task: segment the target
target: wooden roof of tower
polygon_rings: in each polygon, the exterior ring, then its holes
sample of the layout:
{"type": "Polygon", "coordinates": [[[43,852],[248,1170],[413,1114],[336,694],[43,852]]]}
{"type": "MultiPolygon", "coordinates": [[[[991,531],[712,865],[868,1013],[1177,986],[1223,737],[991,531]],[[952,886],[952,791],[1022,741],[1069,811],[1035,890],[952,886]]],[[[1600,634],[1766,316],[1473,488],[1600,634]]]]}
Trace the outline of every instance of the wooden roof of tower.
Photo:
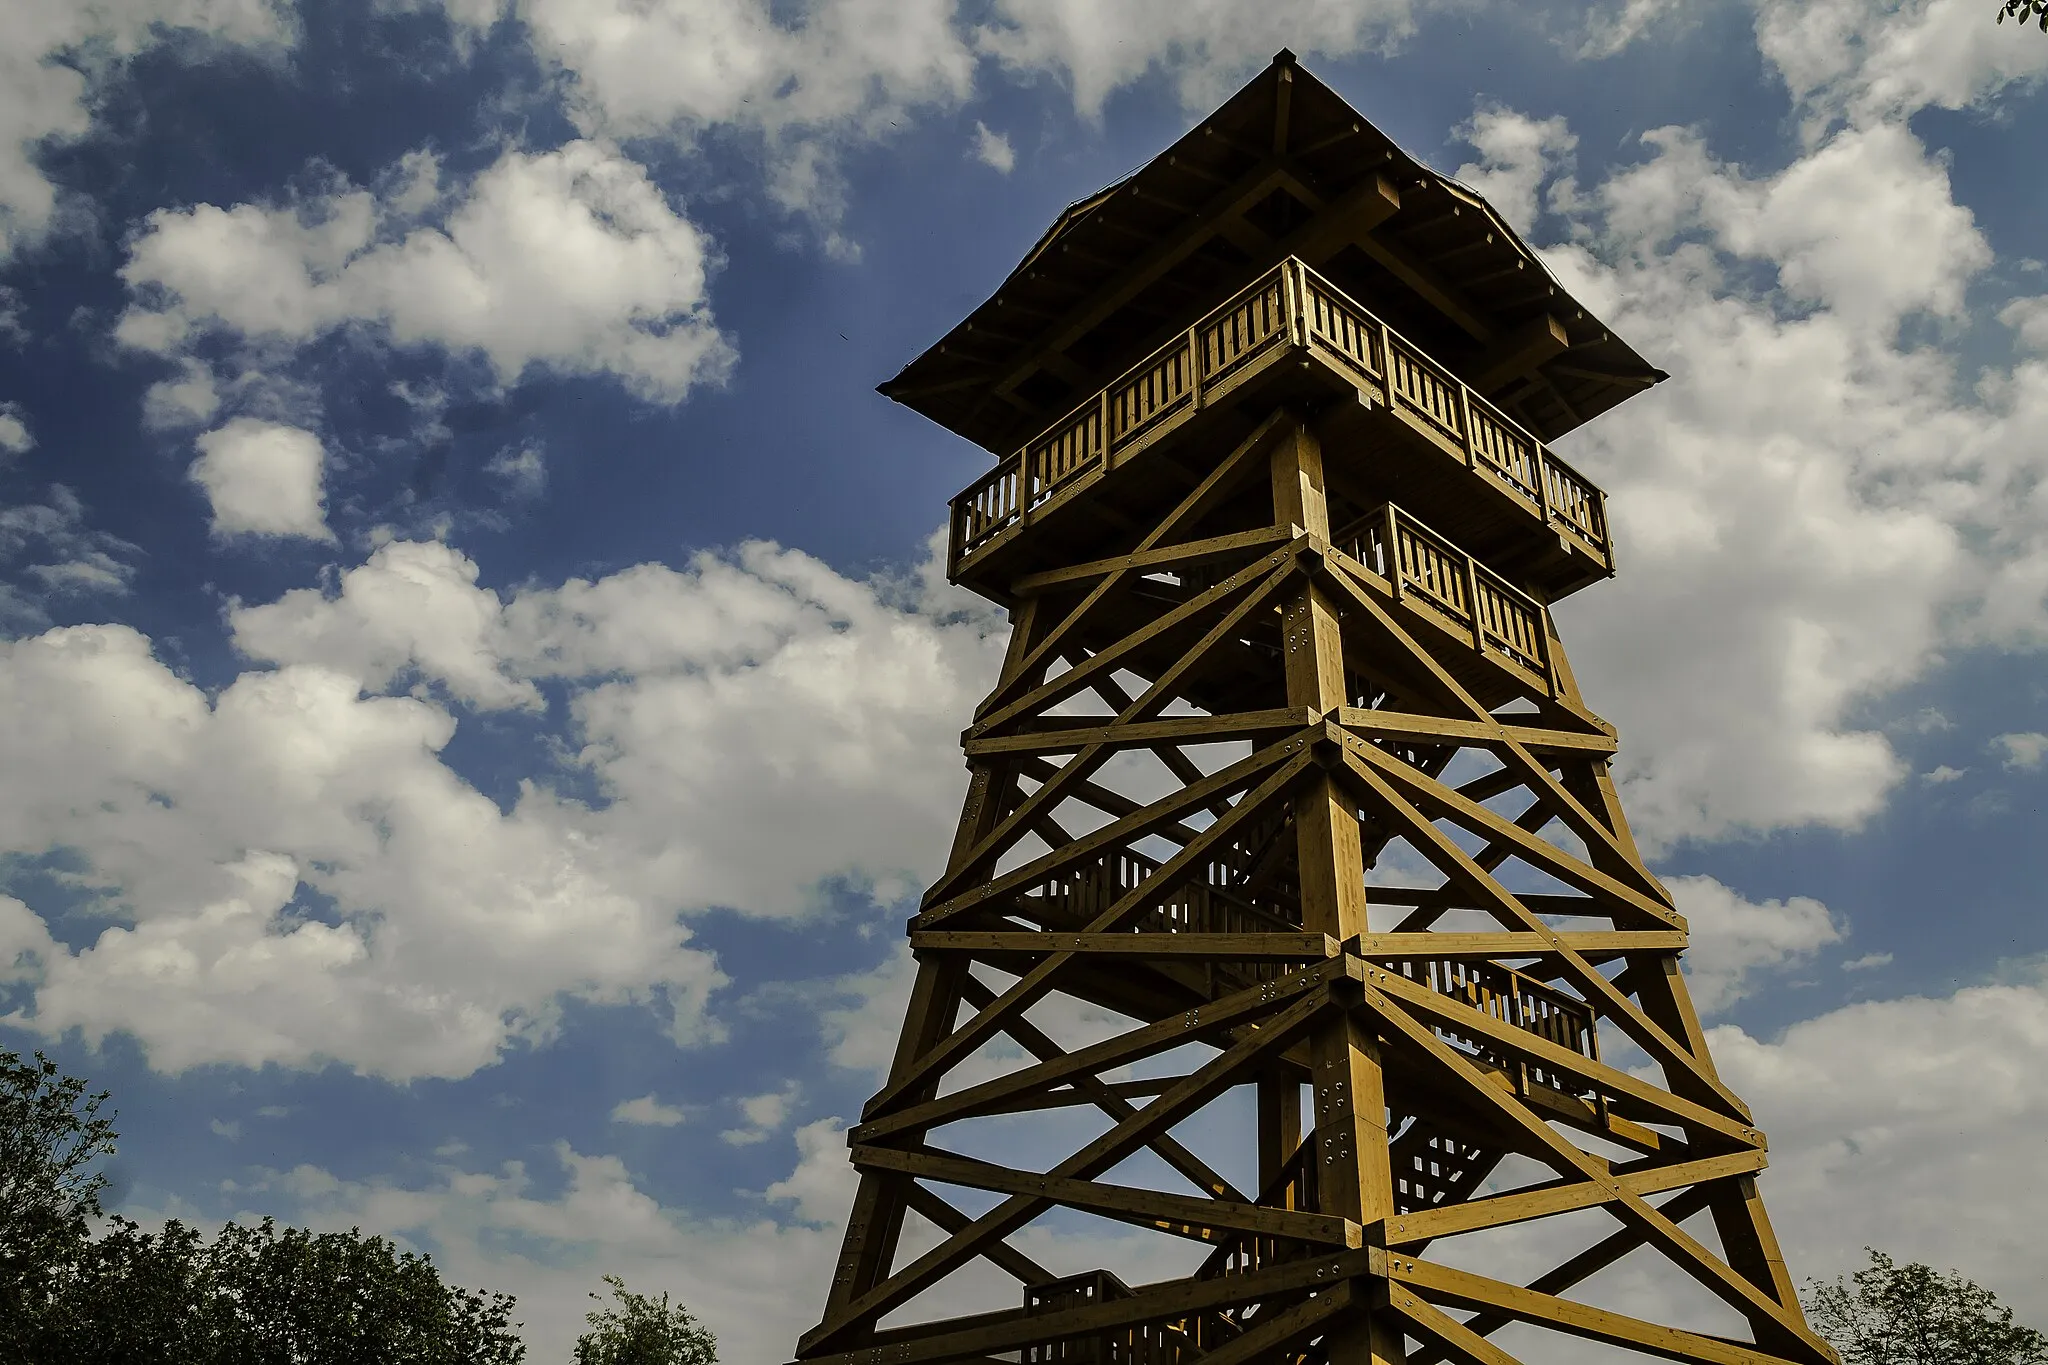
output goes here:
{"type": "Polygon", "coordinates": [[[1409,156],[1284,50],[1269,67],[1165,152],[1136,173],[1068,207],[989,299],[879,391],[999,455],[1010,452],[1195,318],[1287,255],[1305,260],[1546,441],[1665,378],[1568,293],[1480,195],[1409,156]]]}

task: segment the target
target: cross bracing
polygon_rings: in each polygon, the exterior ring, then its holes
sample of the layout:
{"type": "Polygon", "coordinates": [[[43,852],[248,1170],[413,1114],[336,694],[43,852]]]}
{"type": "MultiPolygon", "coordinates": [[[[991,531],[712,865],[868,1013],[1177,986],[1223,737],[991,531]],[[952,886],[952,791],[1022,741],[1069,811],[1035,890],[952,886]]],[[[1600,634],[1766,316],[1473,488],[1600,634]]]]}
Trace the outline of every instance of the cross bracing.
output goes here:
{"type": "Polygon", "coordinates": [[[963,739],[972,779],[948,866],[911,924],[919,974],[894,1068],[848,1137],[862,1182],[826,1314],[799,1352],[815,1361],[1509,1359],[1489,1339],[1510,1322],[1680,1360],[1829,1361],[1805,1324],[1755,1189],[1765,1139],[1715,1070],[1677,965],[1687,927],[1632,841],[1607,768],[1616,737],[1584,704],[1545,611],[1547,676],[1476,650],[1410,589],[1332,542],[1316,432],[1285,409],[1263,421],[1143,530],[1133,551],[1022,595],[1004,672],[963,739]],[[1106,1271],[1077,1290],[1022,1249],[1022,1234],[1060,1209],[1160,1232],[1210,1248],[1192,1275],[1135,1287],[1106,1271]],[[1727,1306],[1749,1329],[1744,1343],[1655,1325],[1570,1297],[1576,1281],[1635,1253],[1658,1257],[1727,1306]],[[1516,1285],[1458,1268],[1433,1250],[1590,1209],[1616,1226],[1546,1275],[1516,1285]],[[973,1154],[976,1127],[1082,1107],[1106,1120],[1092,1139],[1028,1164],[973,1154]],[[996,1266],[1042,1302],[959,1320],[901,1321],[954,1272],[978,1259],[996,1266]],[[1230,1091],[1255,1095],[1257,1180],[1227,1180],[1182,1137],[1230,1091]],[[1111,1037],[1068,1051],[1030,1021],[1035,1006],[1061,998],[1123,1021],[1111,1037]],[[1181,1188],[1121,1182],[1113,1173],[1138,1152],[1155,1156],[1181,1188]],[[1002,1039],[1017,1047],[1001,1074],[950,1079],[1002,1039]],[[1249,502],[1265,507],[1265,528],[1211,535],[1249,502]],[[1398,847],[1405,884],[1375,884],[1368,870],[1398,847]],[[901,1250],[908,1214],[935,1230],[915,1256],[901,1250]],[[1169,1055],[1182,1069],[1131,1078],[1169,1055]],[[1490,1181],[1514,1157],[1523,1176],[1490,1181]]]}

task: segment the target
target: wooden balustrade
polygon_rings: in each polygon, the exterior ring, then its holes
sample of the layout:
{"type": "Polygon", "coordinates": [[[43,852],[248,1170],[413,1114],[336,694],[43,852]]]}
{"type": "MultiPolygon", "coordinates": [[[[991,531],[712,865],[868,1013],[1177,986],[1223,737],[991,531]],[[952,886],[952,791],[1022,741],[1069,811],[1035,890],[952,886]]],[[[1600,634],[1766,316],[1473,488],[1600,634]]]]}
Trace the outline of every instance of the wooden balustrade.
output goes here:
{"type": "MultiPolygon", "coordinates": [[[[1262,1233],[1243,1233],[1224,1239],[1196,1273],[1197,1279],[1211,1279],[1226,1275],[1247,1274],[1316,1250],[1296,1241],[1262,1233]]],[[[1315,1211],[1321,1208],[1315,1134],[1310,1132],[1260,1193],[1256,1202],[1263,1207],[1315,1211]]]]}
{"type": "MultiPolygon", "coordinates": [[[[1489,962],[1463,959],[1404,959],[1390,967],[1415,981],[1506,1023],[1597,1061],[1597,1034],[1592,1007],[1524,974],[1489,962]]],[[[1497,1053],[1484,1039],[1473,1037],[1462,1040],[1481,1056],[1525,1077],[1528,1081],[1570,1094],[1580,1094],[1586,1087],[1575,1077],[1497,1053]]]]}
{"type": "Polygon", "coordinates": [[[1020,523],[1077,476],[1106,466],[1182,413],[1202,405],[1205,393],[1278,345],[1297,345],[1329,358],[1383,392],[1388,403],[1417,420],[1446,449],[1519,501],[1535,516],[1608,562],[1611,554],[1601,492],[1530,434],[1366,309],[1299,260],[1289,259],[1209,313],[1057,422],[954,499],[951,559],[955,566],[1020,523]]]}
{"type": "MultiPolygon", "coordinates": [[[[1236,894],[1229,887],[1240,877],[1243,858],[1226,849],[1161,895],[1131,922],[1142,931],[1169,933],[1298,933],[1300,924],[1236,894]]],[[[1087,922],[1152,878],[1162,866],[1157,860],[1125,849],[1113,849],[1076,867],[1063,870],[1024,890],[1024,904],[1041,914],[1045,921],[1062,929],[1087,922]]],[[[1269,969],[1274,964],[1245,964],[1269,969]]]]}
{"type": "MultiPolygon", "coordinates": [[[[1217,1343],[1200,1339],[1201,1321],[1193,1319],[1150,1322],[1023,1346],[1020,1359],[1027,1365],[1181,1365],[1217,1343]]],[[[1026,1317],[1130,1298],[1133,1292],[1117,1277],[1104,1269],[1031,1287],[1025,1290],[1026,1317]]]]}
{"type": "Polygon", "coordinates": [[[1302,274],[1305,323],[1309,335],[1350,362],[1367,378],[1376,379],[1382,375],[1386,329],[1377,319],[1337,291],[1313,271],[1304,270],[1302,274]]]}
{"type": "Polygon", "coordinates": [[[1387,580],[1401,600],[1421,604],[1473,636],[1475,647],[1494,652],[1549,683],[1547,636],[1541,605],[1503,578],[1390,502],[1335,536],[1335,547],[1387,580]]]}

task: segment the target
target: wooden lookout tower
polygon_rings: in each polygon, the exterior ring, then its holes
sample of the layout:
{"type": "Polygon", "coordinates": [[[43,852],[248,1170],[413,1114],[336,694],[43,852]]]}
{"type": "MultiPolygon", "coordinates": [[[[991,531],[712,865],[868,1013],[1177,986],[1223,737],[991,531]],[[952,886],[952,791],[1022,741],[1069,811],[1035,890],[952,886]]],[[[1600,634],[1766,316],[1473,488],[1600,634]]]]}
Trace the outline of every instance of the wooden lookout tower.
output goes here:
{"type": "Polygon", "coordinates": [[[997,465],[952,501],[950,577],[1010,610],[1014,631],[1000,676],[963,738],[971,780],[947,867],[910,925],[918,972],[891,1072],[848,1135],[860,1182],[822,1319],[797,1347],[806,1364],[1369,1365],[1654,1358],[1742,1365],[1835,1360],[1806,1324],[1757,1191],[1766,1140],[1716,1070],[1679,968],[1687,926],[1634,844],[1607,768],[1618,739],[1576,687],[1549,605],[1615,573],[1602,493],[1547,444],[1663,377],[1572,298],[1480,196],[1414,161],[1286,54],[1150,165],[1066,211],[989,299],[881,391],[993,452],[997,465]],[[966,1290],[1010,1280],[1004,1303],[966,1290]]]}

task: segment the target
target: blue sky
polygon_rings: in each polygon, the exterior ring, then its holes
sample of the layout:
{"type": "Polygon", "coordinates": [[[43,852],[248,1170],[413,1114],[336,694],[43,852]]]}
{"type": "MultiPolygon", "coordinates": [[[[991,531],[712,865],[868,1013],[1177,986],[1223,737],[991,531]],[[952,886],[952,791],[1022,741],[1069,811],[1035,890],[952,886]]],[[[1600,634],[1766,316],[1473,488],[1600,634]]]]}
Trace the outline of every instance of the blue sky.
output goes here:
{"type": "Polygon", "coordinates": [[[2044,1322],[2048,1020],[2041,799],[2048,786],[2048,229],[2048,37],[1991,23],[1991,0],[1636,0],[1594,7],[1375,0],[1065,4],[1009,0],[384,0],[1,0],[0,209],[0,1046],[41,1047],[115,1092],[126,1142],[114,1174],[126,1212],[214,1221],[247,1213],[390,1232],[435,1252],[457,1280],[519,1292],[537,1359],[560,1359],[601,1272],[680,1294],[720,1332],[732,1362],[775,1362],[817,1311],[848,1192],[837,1125],[874,1086],[904,989],[901,922],[942,852],[963,783],[956,737],[1001,652],[1002,620],[943,586],[929,538],[985,456],[872,391],[988,292],[1064,205],[1142,163],[1284,45],[1413,153],[1483,190],[1587,301],[1673,380],[1570,438],[1568,455],[1609,489],[1622,573],[1559,613],[1584,688],[1623,733],[1624,798],[1695,927],[1691,968],[1723,1069],[1775,1138],[1766,1192],[1797,1274],[1836,1274],[1868,1243],[1965,1269],[2044,1322]]]}

